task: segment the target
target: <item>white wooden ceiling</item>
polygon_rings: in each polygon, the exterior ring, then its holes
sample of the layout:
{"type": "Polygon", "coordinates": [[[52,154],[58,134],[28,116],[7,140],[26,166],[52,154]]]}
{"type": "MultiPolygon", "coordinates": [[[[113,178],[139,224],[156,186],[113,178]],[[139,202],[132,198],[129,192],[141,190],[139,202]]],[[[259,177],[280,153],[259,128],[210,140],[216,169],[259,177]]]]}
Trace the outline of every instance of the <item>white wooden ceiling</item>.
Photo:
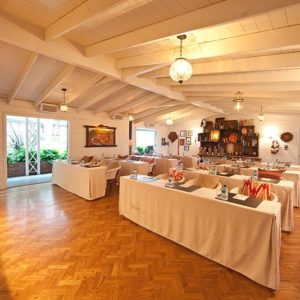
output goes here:
{"type": "Polygon", "coordinates": [[[264,113],[300,113],[300,0],[242,0],[108,0],[104,1],[92,0],[2,0],[0,6],[0,98],[10,103],[17,99],[30,101],[36,109],[41,102],[60,104],[62,100],[61,87],[67,87],[67,104],[77,109],[78,113],[85,109],[98,112],[133,114],[136,122],[140,121],[162,123],[169,117],[177,121],[193,118],[200,114],[224,114],[232,112],[234,95],[238,90],[243,92],[246,112],[258,113],[262,104],[264,113]],[[184,44],[184,55],[193,64],[193,76],[181,85],[171,80],[169,76],[169,66],[178,55],[178,40],[176,36],[185,32],[188,37],[184,44]]]}

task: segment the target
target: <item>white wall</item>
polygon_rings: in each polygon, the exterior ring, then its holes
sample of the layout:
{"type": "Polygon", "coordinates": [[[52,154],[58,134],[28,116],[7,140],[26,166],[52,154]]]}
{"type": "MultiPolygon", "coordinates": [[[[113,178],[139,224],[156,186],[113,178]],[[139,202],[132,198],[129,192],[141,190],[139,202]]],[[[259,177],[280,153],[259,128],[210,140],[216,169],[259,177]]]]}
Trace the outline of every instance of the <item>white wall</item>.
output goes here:
{"type": "Polygon", "coordinates": [[[0,188],[6,188],[6,176],[7,172],[6,157],[6,115],[16,115],[37,117],[44,118],[68,120],[69,122],[69,140],[70,154],[73,159],[79,159],[86,155],[92,155],[100,158],[103,152],[104,155],[121,154],[128,154],[129,148],[129,142],[128,138],[129,132],[128,119],[120,120],[111,120],[106,113],[102,113],[94,114],[88,111],[85,111],[78,113],[73,109],[66,113],[60,112],[53,114],[39,112],[38,110],[34,109],[32,103],[25,101],[16,101],[11,105],[7,105],[4,101],[0,101],[0,137],[2,141],[2,146],[0,149],[0,188]],[[117,147],[107,147],[85,148],[85,140],[86,138],[84,125],[98,125],[102,124],[107,126],[116,127],[116,141],[117,147]]]}
{"type": "MultiPolygon", "coordinates": [[[[168,152],[168,146],[162,146],[161,143],[162,138],[166,138],[166,141],[168,141],[167,135],[168,137],[169,130],[168,126],[156,125],[156,126],[149,128],[156,130],[156,142],[155,149],[157,153],[162,154],[167,154],[168,152]]],[[[135,149],[135,137],[136,129],[139,128],[146,128],[143,122],[139,123],[133,123],[132,129],[133,149],[135,149]]]]}

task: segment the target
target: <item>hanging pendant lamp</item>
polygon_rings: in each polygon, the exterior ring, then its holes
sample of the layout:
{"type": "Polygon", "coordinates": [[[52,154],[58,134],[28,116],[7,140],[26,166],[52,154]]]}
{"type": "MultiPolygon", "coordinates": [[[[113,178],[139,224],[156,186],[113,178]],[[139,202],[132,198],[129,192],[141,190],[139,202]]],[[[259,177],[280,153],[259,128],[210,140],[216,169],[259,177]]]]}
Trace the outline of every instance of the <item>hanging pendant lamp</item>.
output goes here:
{"type": "Polygon", "coordinates": [[[233,109],[238,112],[239,112],[244,109],[244,100],[241,96],[242,94],[239,90],[236,94],[236,97],[233,99],[234,105],[233,109]]]}
{"type": "Polygon", "coordinates": [[[185,35],[180,35],[176,37],[180,40],[180,55],[172,64],[170,68],[169,73],[170,77],[175,81],[179,82],[181,84],[185,81],[189,79],[191,76],[193,71],[190,62],[182,56],[182,41],[186,39],[188,37],[185,35]]]}
{"type": "Polygon", "coordinates": [[[60,111],[65,112],[69,111],[68,110],[68,107],[65,101],[65,96],[67,89],[65,88],[60,89],[62,90],[63,94],[63,102],[60,106],[60,111]]]}
{"type": "Polygon", "coordinates": [[[263,121],[265,116],[262,111],[262,106],[261,104],[260,114],[258,115],[258,119],[260,122],[263,121]]]}

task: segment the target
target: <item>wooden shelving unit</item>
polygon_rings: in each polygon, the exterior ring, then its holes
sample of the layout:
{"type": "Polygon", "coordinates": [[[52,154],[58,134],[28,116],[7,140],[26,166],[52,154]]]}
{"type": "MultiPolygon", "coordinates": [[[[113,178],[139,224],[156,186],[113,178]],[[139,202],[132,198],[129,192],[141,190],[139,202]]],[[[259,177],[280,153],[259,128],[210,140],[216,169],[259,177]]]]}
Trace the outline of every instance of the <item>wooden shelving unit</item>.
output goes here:
{"type": "Polygon", "coordinates": [[[220,129],[219,132],[219,141],[211,141],[211,134],[212,130],[216,130],[209,128],[206,132],[198,134],[198,140],[200,143],[201,154],[204,156],[221,156],[224,154],[233,156],[238,157],[258,157],[259,151],[259,134],[255,132],[255,126],[241,126],[243,127],[220,129]],[[217,148],[218,150],[218,155],[213,150],[217,148]],[[237,140],[234,141],[234,135],[237,140]],[[213,151],[210,154],[210,148],[213,151]]]}

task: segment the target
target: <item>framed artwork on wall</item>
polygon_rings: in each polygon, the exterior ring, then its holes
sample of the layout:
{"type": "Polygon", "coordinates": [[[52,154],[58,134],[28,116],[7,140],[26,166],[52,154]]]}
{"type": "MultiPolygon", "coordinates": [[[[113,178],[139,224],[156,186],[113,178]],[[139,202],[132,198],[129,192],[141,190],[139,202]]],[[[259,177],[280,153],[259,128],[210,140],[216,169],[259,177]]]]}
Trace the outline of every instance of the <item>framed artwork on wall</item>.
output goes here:
{"type": "Polygon", "coordinates": [[[185,130],[180,130],[180,137],[186,137],[187,135],[187,131],[185,130]]]}
{"type": "Polygon", "coordinates": [[[193,136],[193,132],[194,131],[190,130],[188,132],[188,137],[192,137],[193,136]]]}
{"type": "Polygon", "coordinates": [[[180,146],[184,146],[185,142],[185,139],[179,139],[179,144],[180,146]]]}
{"type": "Polygon", "coordinates": [[[116,128],[114,127],[103,126],[102,124],[97,126],[91,126],[87,125],[83,126],[86,128],[86,143],[85,147],[117,147],[116,142],[115,144],[116,132],[116,128]]]}
{"type": "Polygon", "coordinates": [[[186,140],[186,145],[191,145],[191,137],[187,137],[186,140]]]}
{"type": "Polygon", "coordinates": [[[189,146],[184,146],[184,151],[189,151],[189,146]]]}

